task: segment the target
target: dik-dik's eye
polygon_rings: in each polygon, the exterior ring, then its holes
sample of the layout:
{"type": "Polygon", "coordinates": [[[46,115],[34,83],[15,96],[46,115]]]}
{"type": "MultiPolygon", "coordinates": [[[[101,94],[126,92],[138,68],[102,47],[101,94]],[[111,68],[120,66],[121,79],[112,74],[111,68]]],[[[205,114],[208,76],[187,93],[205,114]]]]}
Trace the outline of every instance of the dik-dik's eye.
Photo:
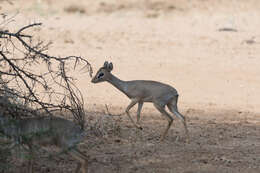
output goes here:
{"type": "Polygon", "coordinates": [[[104,73],[99,73],[98,78],[98,79],[103,77],[104,75],[104,73]]]}

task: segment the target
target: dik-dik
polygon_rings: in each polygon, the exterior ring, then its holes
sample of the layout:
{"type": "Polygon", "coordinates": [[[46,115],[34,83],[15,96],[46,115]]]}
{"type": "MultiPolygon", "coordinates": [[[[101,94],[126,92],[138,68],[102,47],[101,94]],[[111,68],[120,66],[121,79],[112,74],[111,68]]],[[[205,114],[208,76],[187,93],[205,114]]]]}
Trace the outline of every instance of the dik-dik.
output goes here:
{"type": "Polygon", "coordinates": [[[126,109],[126,113],[129,118],[136,128],[143,129],[140,125],[140,115],[142,107],[144,102],[152,102],[155,107],[161,114],[167,118],[168,124],[164,132],[161,136],[160,140],[163,141],[173,121],[173,118],[165,109],[166,104],[171,113],[178,117],[182,121],[185,128],[186,135],[188,140],[189,136],[188,135],[188,131],[185,118],[178,110],[177,106],[178,96],[176,89],[166,84],[155,81],[143,80],[123,81],[118,78],[111,73],[113,69],[113,64],[106,61],[102,67],[97,71],[96,75],[92,78],[92,83],[97,83],[106,81],[110,83],[122,92],[131,99],[131,102],[126,109]],[[137,119],[137,123],[134,122],[129,113],[129,110],[138,102],[137,119]]]}

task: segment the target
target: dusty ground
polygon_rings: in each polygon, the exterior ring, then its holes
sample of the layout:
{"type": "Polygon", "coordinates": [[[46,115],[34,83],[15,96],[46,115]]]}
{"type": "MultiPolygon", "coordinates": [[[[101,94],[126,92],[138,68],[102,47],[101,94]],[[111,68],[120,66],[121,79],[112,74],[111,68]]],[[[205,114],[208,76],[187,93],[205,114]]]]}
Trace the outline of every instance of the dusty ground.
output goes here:
{"type": "MultiPolygon", "coordinates": [[[[260,92],[260,29],[260,2],[256,0],[241,1],[205,0],[184,1],[180,0],[142,0],[76,1],[70,0],[58,1],[50,0],[26,1],[17,0],[11,5],[4,1],[0,1],[0,12],[12,15],[19,11],[15,18],[16,22],[12,22],[8,25],[13,30],[23,25],[37,21],[42,22],[43,26],[40,31],[41,38],[55,42],[48,53],[56,55],[81,55],[91,62],[95,71],[107,60],[114,63],[113,73],[124,80],[141,79],[159,80],[175,87],[180,92],[179,107],[181,112],[188,117],[188,124],[191,135],[191,144],[184,143],[183,127],[178,120],[174,123],[165,142],[158,143],[160,133],[165,128],[166,122],[152,106],[148,104],[144,106],[142,122],[144,128],[142,132],[135,130],[125,116],[120,119],[114,118],[119,128],[102,138],[87,139],[82,147],[91,157],[90,172],[183,172],[187,173],[204,172],[245,172],[260,172],[260,104],[259,100],[260,92]],[[231,28],[235,31],[220,31],[224,28],[231,28]]],[[[111,113],[116,114],[122,112],[129,102],[127,98],[107,83],[92,85],[87,74],[79,74],[78,85],[82,91],[86,100],[86,108],[91,111],[90,115],[95,119],[105,116],[102,112],[105,104],[109,106],[111,113]]],[[[40,172],[71,172],[75,167],[75,163],[67,158],[59,161],[54,165],[39,162],[36,167],[40,172]]]]}

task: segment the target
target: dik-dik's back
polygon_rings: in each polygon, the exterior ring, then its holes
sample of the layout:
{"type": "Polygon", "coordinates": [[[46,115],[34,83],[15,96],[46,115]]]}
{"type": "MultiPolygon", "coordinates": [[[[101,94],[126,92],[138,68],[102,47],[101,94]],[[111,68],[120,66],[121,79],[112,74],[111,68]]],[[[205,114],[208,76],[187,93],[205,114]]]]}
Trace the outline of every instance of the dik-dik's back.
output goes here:
{"type": "Polygon", "coordinates": [[[132,91],[128,93],[128,97],[131,98],[140,97],[146,101],[153,101],[149,99],[151,99],[162,98],[160,97],[168,96],[172,97],[178,95],[177,90],[169,85],[159,82],[155,81],[143,80],[135,80],[131,81],[126,81],[128,90],[130,90],[132,91]]]}

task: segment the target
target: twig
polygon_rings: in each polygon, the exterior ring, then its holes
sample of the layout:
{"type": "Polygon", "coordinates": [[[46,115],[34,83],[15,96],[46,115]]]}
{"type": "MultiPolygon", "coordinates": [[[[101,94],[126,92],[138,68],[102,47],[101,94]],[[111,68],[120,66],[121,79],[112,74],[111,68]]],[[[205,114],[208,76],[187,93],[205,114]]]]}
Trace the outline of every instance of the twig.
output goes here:
{"type": "Polygon", "coordinates": [[[108,108],[107,104],[105,104],[106,110],[108,115],[111,116],[121,116],[125,114],[124,112],[120,114],[111,114],[108,108]]]}

